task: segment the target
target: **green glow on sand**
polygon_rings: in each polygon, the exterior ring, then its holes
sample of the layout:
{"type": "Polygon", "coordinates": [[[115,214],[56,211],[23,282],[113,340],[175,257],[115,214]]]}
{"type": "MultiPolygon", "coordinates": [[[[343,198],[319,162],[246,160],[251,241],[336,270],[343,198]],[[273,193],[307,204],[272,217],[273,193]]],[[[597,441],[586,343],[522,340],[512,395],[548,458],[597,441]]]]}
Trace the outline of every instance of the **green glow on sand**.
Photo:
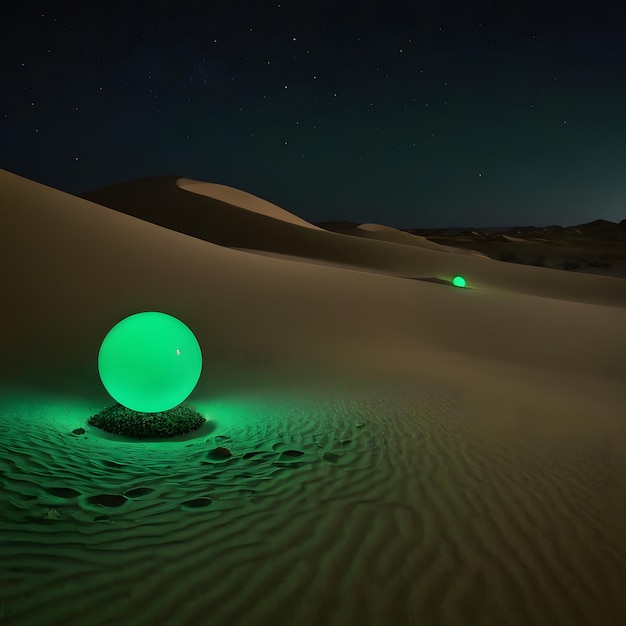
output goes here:
{"type": "Polygon", "coordinates": [[[133,410],[144,412],[160,412],[170,409],[184,401],[194,389],[199,379],[202,367],[202,356],[200,347],[193,333],[184,323],[169,315],[157,312],[145,312],[129,316],[115,325],[104,338],[98,356],[98,369],[104,387],[117,402],[133,410]]]}
{"type": "Polygon", "coordinates": [[[466,287],[466,281],[462,276],[458,275],[452,279],[452,283],[454,286],[463,288],[466,287]]]}

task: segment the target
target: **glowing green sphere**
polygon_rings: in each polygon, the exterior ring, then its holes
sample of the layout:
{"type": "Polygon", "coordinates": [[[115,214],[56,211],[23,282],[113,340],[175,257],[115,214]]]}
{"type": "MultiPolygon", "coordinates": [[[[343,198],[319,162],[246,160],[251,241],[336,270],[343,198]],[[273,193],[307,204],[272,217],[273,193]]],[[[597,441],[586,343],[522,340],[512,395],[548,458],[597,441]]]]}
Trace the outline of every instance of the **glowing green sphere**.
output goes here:
{"type": "Polygon", "coordinates": [[[183,323],[174,317],[160,312],[144,312],[129,316],[115,325],[104,338],[98,354],[98,369],[104,387],[117,402],[131,409],[142,412],[160,412],[170,409],[184,401],[194,389],[199,379],[202,367],[202,356],[200,347],[192,331],[183,323]]]}
{"type": "Polygon", "coordinates": [[[458,275],[452,279],[452,283],[454,286],[463,288],[466,287],[466,281],[462,276],[458,275]]]}

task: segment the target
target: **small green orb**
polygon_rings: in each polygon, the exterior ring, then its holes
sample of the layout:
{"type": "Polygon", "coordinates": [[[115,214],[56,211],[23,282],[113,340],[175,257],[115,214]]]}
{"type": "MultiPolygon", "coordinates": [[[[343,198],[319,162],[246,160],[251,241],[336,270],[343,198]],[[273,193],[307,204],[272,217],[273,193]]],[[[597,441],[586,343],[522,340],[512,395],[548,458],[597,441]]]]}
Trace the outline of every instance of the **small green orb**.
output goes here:
{"type": "Polygon", "coordinates": [[[452,279],[452,283],[454,286],[463,288],[466,287],[466,280],[462,276],[458,275],[452,279]]]}
{"type": "Polygon", "coordinates": [[[98,356],[98,370],[104,387],[117,402],[130,409],[141,412],[160,412],[168,410],[183,402],[194,389],[199,379],[202,367],[202,355],[200,347],[193,333],[184,323],[172,316],[158,312],[145,312],[132,315],[120,321],[106,335],[101,345],[98,356]]]}

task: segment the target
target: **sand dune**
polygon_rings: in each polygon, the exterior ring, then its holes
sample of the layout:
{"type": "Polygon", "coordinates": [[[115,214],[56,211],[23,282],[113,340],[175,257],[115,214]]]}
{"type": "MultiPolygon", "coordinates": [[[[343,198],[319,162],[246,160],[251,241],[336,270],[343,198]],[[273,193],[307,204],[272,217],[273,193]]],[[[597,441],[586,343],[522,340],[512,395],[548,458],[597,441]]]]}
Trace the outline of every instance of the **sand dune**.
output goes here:
{"type": "Polygon", "coordinates": [[[213,200],[219,200],[228,204],[253,212],[315,230],[320,230],[319,228],[273,204],[246,192],[227,186],[180,178],[176,180],[176,185],[180,188],[190,192],[205,196],[213,200]]]}
{"type": "Polygon", "coordinates": [[[459,254],[487,258],[484,254],[467,249],[457,248],[453,248],[432,242],[422,236],[412,234],[393,228],[377,224],[362,224],[358,226],[350,229],[345,229],[343,232],[347,234],[380,240],[398,244],[409,245],[438,251],[453,254],[459,254]]]}
{"type": "Polygon", "coordinates": [[[610,277],[590,277],[541,268],[513,266],[472,255],[453,253],[450,248],[435,249],[429,241],[419,246],[399,246],[387,241],[361,238],[309,228],[294,223],[275,210],[274,217],[259,212],[252,206],[245,208],[231,204],[221,199],[186,191],[180,188],[175,177],[163,177],[129,182],[82,194],[86,199],[176,231],[226,247],[278,254],[280,258],[297,257],[407,278],[449,280],[456,274],[464,274],[473,286],[570,300],[622,306],[626,301],[626,282],[610,277]]]}
{"type": "MultiPolygon", "coordinates": [[[[472,230],[466,229],[420,229],[407,232],[426,237],[433,243],[452,248],[470,248],[486,255],[490,258],[512,263],[516,263],[575,272],[626,278],[626,220],[616,223],[603,220],[597,220],[590,223],[563,227],[556,225],[544,227],[524,226],[501,229],[485,228],[472,230]]],[[[330,223],[331,229],[342,229],[342,223],[330,223]]]]}
{"type": "Polygon", "coordinates": [[[244,192],[176,178],[138,181],[88,194],[100,205],[1,171],[0,202],[3,207],[0,232],[4,290],[0,409],[0,623],[14,626],[250,624],[399,624],[615,625],[626,621],[626,464],[626,369],[625,280],[507,264],[431,248],[418,239],[410,244],[327,232],[244,192]],[[137,444],[86,427],[87,418],[110,402],[97,377],[96,356],[102,338],[117,320],[140,310],[161,310],[181,318],[195,333],[203,350],[204,372],[190,400],[210,421],[200,432],[171,442],[137,444]],[[457,289],[445,283],[455,272],[467,275],[471,289],[457,289]],[[226,445],[234,456],[215,460],[210,451],[226,445]]]}

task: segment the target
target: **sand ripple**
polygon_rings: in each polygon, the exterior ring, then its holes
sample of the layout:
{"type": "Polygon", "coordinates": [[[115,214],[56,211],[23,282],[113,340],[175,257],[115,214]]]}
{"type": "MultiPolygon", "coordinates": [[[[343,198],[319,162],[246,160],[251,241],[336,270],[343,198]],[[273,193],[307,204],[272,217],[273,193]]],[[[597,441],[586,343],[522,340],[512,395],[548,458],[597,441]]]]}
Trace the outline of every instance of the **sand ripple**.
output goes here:
{"type": "Polygon", "coordinates": [[[74,407],[66,421],[59,418],[59,405],[23,399],[5,407],[0,422],[1,545],[0,566],[0,623],[14,626],[185,625],[257,624],[292,625],[399,624],[613,625],[626,622],[626,558],[624,525],[610,503],[625,494],[593,451],[554,446],[541,448],[524,439],[499,443],[482,439],[461,403],[435,389],[391,387],[358,393],[329,393],[315,397],[259,398],[218,402],[197,407],[214,423],[196,438],[174,443],[134,443],[99,437],[93,429],[74,435],[83,408],[74,407]],[[216,454],[216,448],[227,448],[231,456],[216,454]]]}

